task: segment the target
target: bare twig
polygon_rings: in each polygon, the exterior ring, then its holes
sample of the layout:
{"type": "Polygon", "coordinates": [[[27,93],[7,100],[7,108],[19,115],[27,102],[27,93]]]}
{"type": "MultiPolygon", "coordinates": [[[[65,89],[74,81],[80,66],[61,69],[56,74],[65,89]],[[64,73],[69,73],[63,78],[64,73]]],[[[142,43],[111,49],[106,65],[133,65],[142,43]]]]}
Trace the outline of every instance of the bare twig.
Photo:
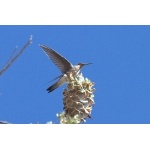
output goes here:
{"type": "Polygon", "coordinates": [[[4,121],[0,121],[0,124],[10,124],[8,122],[4,121]]]}
{"type": "Polygon", "coordinates": [[[0,75],[2,75],[3,72],[6,71],[11,65],[22,53],[32,43],[32,36],[30,36],[30,38],[27,43],[24,45],[23,48],[14,56],[14,54],[16,50],[16,47],[15,50],[13,52],[10,58],[8,59],[8,61],[6,62],[6,65],[2,68],[2,70],[0,70],[0,75]],[[14,57],[13,56],[14,56],[14,57]]]}
{"type": "Polygon", "coordinates": [[[6,67],[8,65],[6,64],[10,64],[9,63],[12,59],[18,47],[16,46],[9,58],[5,64],[6,67]]]}

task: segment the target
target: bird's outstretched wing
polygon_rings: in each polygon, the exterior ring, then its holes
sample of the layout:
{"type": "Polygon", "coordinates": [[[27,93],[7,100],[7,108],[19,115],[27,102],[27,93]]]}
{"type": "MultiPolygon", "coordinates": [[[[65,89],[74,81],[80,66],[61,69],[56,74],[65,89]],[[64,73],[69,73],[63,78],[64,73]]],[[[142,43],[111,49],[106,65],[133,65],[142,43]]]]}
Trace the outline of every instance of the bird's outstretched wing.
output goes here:
{"type": "Polygon", "coordinates": [[[62,73],[66,73],[67,71],[73,67],[73,65],[66,59],[58,53],[52,49],[48,47],[43,45],[39,45],[44,51],[46,54],[52,61],[60,70],[62,73]]]}

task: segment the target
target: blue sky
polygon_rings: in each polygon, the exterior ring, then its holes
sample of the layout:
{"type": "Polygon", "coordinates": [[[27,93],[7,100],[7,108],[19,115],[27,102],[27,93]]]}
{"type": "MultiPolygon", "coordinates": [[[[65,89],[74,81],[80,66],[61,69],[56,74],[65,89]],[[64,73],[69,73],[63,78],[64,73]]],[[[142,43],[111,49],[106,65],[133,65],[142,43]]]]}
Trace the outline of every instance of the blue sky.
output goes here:
{"type": "Polygon", "coordinates": [[[51,93],[49,95],[46,90],[52,83],[47,82],[60,75],[60,71],[58,69],[48,58],[39,46],[39,44],[43,44],[56,50],[74,64],[81,62],[91,62],[94,64],[83,68],[82,72],[85,76],[95,83],[96,92],[95,93],[95,105],[92,112],[92,119],[87,119],[86,124],[93,124],[128,123],[150,123],[150,42],[150,26],[0,26],[0,67],[1,69],[9,57],[14,48],[18,45],[18,50],[25,44],[31,35],[33,35],[33,42],[14,63],[9,69],[0,76],[0,120],[4,120],[13,123],[46,123],[47,121],[51,121],[55,123],[59,123],[56,114],[62,111],[62,92],[65,87],[65,85],[51,93]]]}

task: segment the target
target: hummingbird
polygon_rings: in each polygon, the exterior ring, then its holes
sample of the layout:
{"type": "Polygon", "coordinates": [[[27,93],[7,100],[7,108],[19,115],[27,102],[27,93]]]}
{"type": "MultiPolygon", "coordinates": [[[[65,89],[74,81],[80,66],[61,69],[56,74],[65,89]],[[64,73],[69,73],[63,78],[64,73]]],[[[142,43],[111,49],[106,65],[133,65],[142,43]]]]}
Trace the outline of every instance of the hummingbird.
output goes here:
{"type": "Polygon", "coordinates": [[[53,91],[57,88],[65,83],[69,82],[69,80],[67,74],[67,73],[71,72],[76,73],[77,76],[78,72],[79,74],[82,67],[93,63],[79,63],[76,65],[75,66],[73,65],[65,58],[57,52],[50,48],[44,45],[39,45],[44,51],[46,54],[57,67],[58,67],[62,74],[54,79],[53,80],[57,79],[59,80],[48,88],[47,89],[48,93],[52,92],[53,91]]]}

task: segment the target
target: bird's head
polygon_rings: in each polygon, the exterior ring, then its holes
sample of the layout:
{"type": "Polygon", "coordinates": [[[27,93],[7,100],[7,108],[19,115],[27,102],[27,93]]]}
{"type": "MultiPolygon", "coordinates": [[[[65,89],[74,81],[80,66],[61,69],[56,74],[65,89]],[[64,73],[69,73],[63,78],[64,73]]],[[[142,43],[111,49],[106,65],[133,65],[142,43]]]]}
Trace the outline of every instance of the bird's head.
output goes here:
{"type": "Polygon", "coordinates": [[[78,65],[80,69],[84,66],[92,64],[93,63],[78,63],[78,65]]]}

